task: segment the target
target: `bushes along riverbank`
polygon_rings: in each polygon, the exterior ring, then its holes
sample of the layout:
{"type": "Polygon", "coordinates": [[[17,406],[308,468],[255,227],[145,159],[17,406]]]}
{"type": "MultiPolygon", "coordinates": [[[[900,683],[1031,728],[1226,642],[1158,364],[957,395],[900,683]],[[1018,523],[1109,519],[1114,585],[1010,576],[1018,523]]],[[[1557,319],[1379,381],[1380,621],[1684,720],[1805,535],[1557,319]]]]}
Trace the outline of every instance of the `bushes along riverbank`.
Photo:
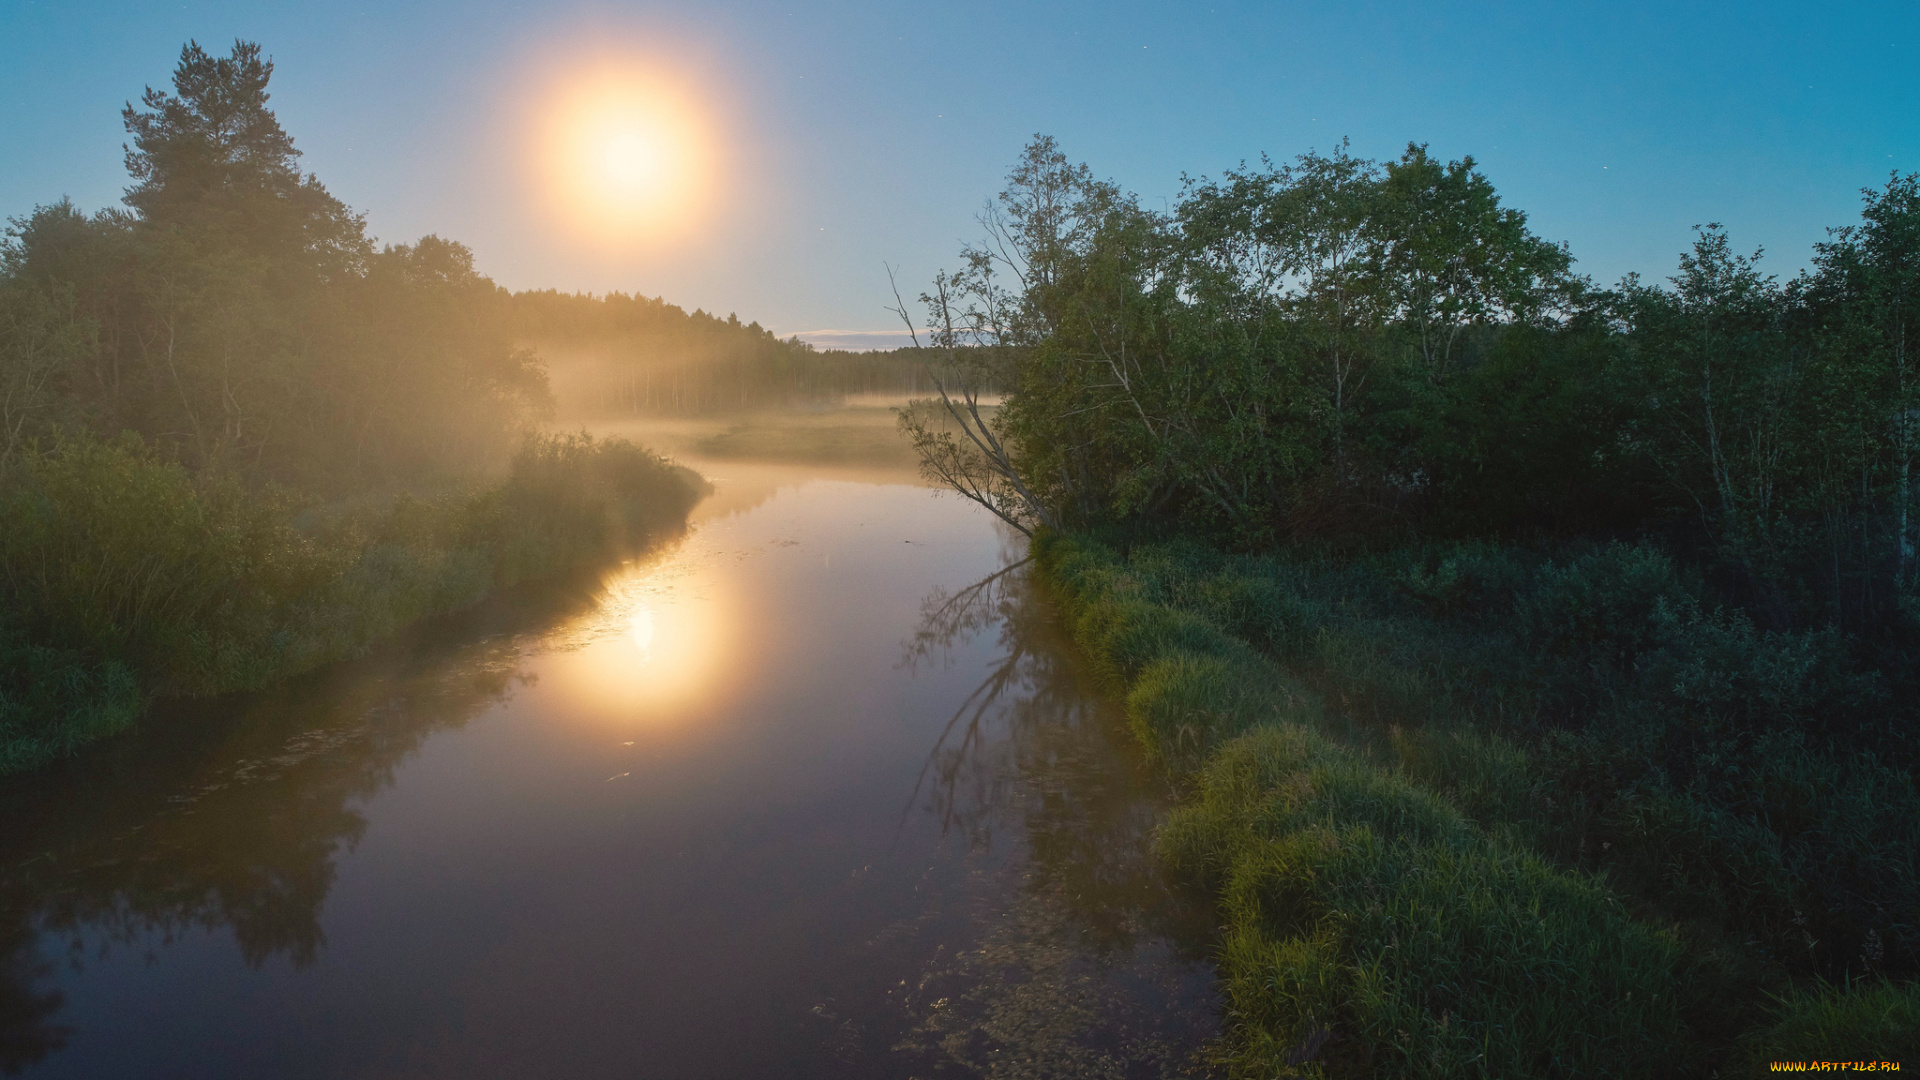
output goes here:
{"type": "Polygon", "coordinates": [[[507,480],[479,492],[398,498],[380,506],[305,509],[216,473],[191,473],[132,440],[109,443],[79,437],[26,453],[0,480],[0,663],[0,775],[34,768],[125,727],[157,696],[202,696],[255,688],[351,655],[423,617],[469,605],[496,589],[600,565],[679,525],[705,488],[698,476],[628,442],[579,436],[530,437],[517,452],[507,480]]]}
{"type": "Polygon", "coordinates": [[[1920,958],[1913,917],[1920,894],[1920,808],[1908,770],[1910,748],[1878,681],[1832,634],[1768,632],[1700,605],[1699,591],[1657,551],[1620,545],[1570,549],[1555,556],[1469,544],[1347,561],[1225,556],[1194,544],[1136,548],[1124,555],[1088,540],[1042,535],[1040,562],[1067,605],[1075,638],[1120,690],[1141,743],[1192,782],[1190,801],[1161,832],[1162,853],[1215,888],[1228,929],[1220,960],[1236,1027],[1235,1070],[1245,1075],[1526,1076],[1706,1074],[1734,1059],[1916,1057],[1912,976],[1920,958]]]}

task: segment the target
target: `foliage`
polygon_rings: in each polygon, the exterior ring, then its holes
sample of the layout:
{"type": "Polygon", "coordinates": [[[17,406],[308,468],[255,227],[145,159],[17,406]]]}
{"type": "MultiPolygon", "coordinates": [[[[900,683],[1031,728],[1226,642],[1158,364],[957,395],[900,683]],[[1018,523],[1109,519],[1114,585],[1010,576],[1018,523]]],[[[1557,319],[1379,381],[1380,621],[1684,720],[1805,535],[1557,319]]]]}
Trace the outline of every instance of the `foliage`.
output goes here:
{"type": "Polygon", "coordinates": [[[0,482],[0,603],[6,612],[0,638],[0,760],[7,772],[32,767],[130,723],[144,700],[157,696],[200,696],[260,686],[362,651],[373,642],[425,616],[471,604],[498,587],[585,570],[636,549],[679,523],[704,488],[695,476],[623,440],[597,441],[585,435],[535,438],[524,443],[505,482],[477,493],[394,499],[375,507],[310,510],[297,518],[288,500],[246,490],[228,475],[192,473],[130,437],[110,444],[77,437],[27,451],[0,482]]]}
{"type": "Polygon", "coordinates": [[[956,435],[943,440],[915,416],[905,421],[937,479],[979,492],[1018,522],[1189,532],[1247,549],[1287,540],[1360,547],[1419,536],[1656,535],[1709,575],[1717,592],[1767,630],[1827,623],[1906,634],[1916,628],[1914,421],[1920,413],[1908,352],[1920,286],[1920,176],[1896,177],[1866,194],[1859,223],[1835,231],[1806,273],[1782,285],[1716,225],[1705,226],[1664,285],[1629,278],[1606,290],[1573,275],[1571,253],[1534,235],[1469,158],[1443,163],[1418,144],[1384,165],[1334,151],[1193,180],[1166,212],[1153,211],[1037,136],[982,220],[986,236],[922,296],[941,406],[956,435]],[[998,411],[970,416],[964,402],[986,380],[1009,393],[998,411]]]}
{"type": "Polygon", "coordinates": [[[1503,207],[1469,159],[1442,167],[1416,146],[1384,170],[1343,151],[1192,182],[1176,207],[1161,215],[1068,161],[1051,139],[1036,138],[1015,168],[998,207],[983,218],[989,240],[964,252],[965,270],[940,277],[923,299],[936,346],[962,341],[1002,354],[997,382],[1013,390],[993,430],[1011,448],[1005,471],[1031,492],[1029,516],[1080,525],[1118,519],[1179,519],[1253,541],[1319,527],[1321,521],[1389,511],[1433,486],[1434,468],[1416,456],[1448,423],[1453,396],[1479,391],[1462,373],[1500,327],[1539,325],[1574,293],[1565,252],[1531,236],[1520,213],[1503,207]]]}
{"type": "MultiPolygon", "coordinates": [[[[1555,1048],[1554,1027],[1644,1033],[1677,1063],[1750,1046],[1807,1046],[1805,1032],[1898,1014],[1906,989],[1819,992],[1820,979],[1866,987],[1920,971],[1920,743],[1915,742],[1914,386],[1907,355],[1920,279],[1920,175],[1866,191],[1861,222],[1833,232],[1809,271],[1783,285],[1708,224],[1667,283],[1599,289],[1571,274],[1571,254],[1534,236],[1467,159],[1442,164],[1417,145],[1384,166],[1336,151],[1194,181],[1170,210],[1156,214],[1036,139],[959,273],[936,279],[927,320],[995,350],[1009,398],[985,424],[1006,452],[991,465],[1031,519],[1076,531],[1038,540],[1048,573],[1067,595],[1078,639],[1117,684],[1140,739],[1198,788],[1165,836],[1169,853],[1214,880],[1230,927],[1225,962],[1251,1071],[1298,1068],[1332,1032],[1360,1056],[1328,1068],[1542,1075],[1607,1068],[1584,1050],[1469,1060],[1432,1032],[1434,987],[1403,1013],[1390,988],[1370,1006],[1356,987],[1424,948],[1408,979],[1484,972],[1501,1017],[1555,1048]],[[1643,933],[1686,1002],[1676,1029],[1622,1021],[1626,990],[1652,970],[1622,956],[1581,962],[1598,983],[1535,1006],[1522,990],[1562,963],[1502,913],[1558,908],[1587,928],[1633,913],[1607,940],[1643,933]],[[1368,937],[1436,918],[1383,962],[1368,937]],[[1488,937],[1453,936],[1453,908],[1488,937]],[[1753,987],[1785,995],[1776,1015],[1753,987]]],[[[1584,948],[1570,928],[1549,935],[1554,948],[1584,948]]]]}
{"type": "MultiPolygon", "coordinates": [[[[1125,686],[1137,732],[1179,769],[1225,769],[1236,732],[1289,724],[1293,744],[1313,743],[1312,761],[1368,762],[1397,776],[1483,836],[1573,872],[1605,874],[1609,894],[1652,925],[1674,929],[1691,1033],[1672,1046],[1723,1052],[1775,1022],[1752,986],[1792,996],[1815,980],[1910,978],[1920,966],[1920,944],[1910,912],[1920,909],[1920,798],[1914,783],[1911,706],[1890,694],[1875,655],[1833,629],[1764,630],[1740,612],[1708,607],[1710,584],[1652,545],[1580,542],[1528,547],[1477,542],[1422,545],[1354,559],[1291,550],[1250,557],[1191,543],[1136,544],[1123,556],[1089,541],[1047,537],[1041,546],[1048,575],[1065,591],[1079,642],[1125,686]],[[1192,672],[1156,712],[1139,708],[1154,663],[1192,672]],[[1233,678],[1205,677],[1231,662],[1233,678]]],[[[1168,833],[1169,853],[1193,865],[1194,852],[1239,850],[1209,808],[1224,798],[1205,779],[1168,833]]],[[[1326,862],[1309,878],[1334,894],[1380,872],[1372,865],[1326,862]]],[[[1250,922],[1219,870],[1214,872],[1234,935],[1250,922]]],[[[1521,887],[1489,864],[1457,889],[1521,887]]],[[[1273,1036],[1282,1052],[1305,1036],[1289,1028],[1273,1036]]]]}
{"type": "Polygon", "coordinates": [[[1912,984],[1873,982],[1840,987],[1825,985],[1791,991],[1779,999],[1775,1023],[1748,1040],[1741,1062],[1758,1073],[1772,1061],[1905,1061],[1920,1058],[1920,988],[1912,984]]]}
{"type": "Polygon", "coordinates": [[[287,525],[285,509],[269,497],[250,496],[227,476],[192,476],[181,466],[161,460],[135,439],[108,444],[78,439],[28,453],[0,493],[0,514],[9,524],[0,538],[0,577],[12,610],[34,642],[119,661],[149,673],[152,684],[183,693],[247,681],[247,643],[265,634],[274,614],[323,571],[314,550],[287,525]]]}
{"type": "Polygon", "coordinates": [[[396,485],[448,478],[488,462],[501,463],[515,441],[550,406],[544,376],[532,355],[514,348],[497,315],[502,291],[475,272],[467,249],[436,237],[376,251],[360,218],[297,168],[299,153],[267,105],[273,66],[253,43],[237,42],[228,58],[212,56],[194,42],[183,49],[170,93],[149,88],[122,116],[130,136],[128,208],[86,216],[64,199],[14,220],[0,251],[0,417],[6,426],[0,461],[18,454],[27,440],[82,428],[109,440],[129,430],[191,468],[227,471],[252,484],[271,480],[333,495],[371,484],[396,485]]]}
{"type": "Polygon", "coordinates": [[[188,42],[167,91],[150,88],[126,110],[128,209],[85,215],[64,199],[13,220],[0,247],[0,651],[0,773],[34,767],[132,722],[151,698],[250,689],[350,654],[424,616],[469,604],[494,588],[583,569],[619,555],[681,520],[697,494],[697,478],[626,442],[533,435],[553,408],[544,364],[515,338],[527,311],[546,312],[549,331],[617,304],[537,295],[515,299],[477,272],[469,249],[436,236],[376,249],[358,216],[298,167],[299,152],[268,106],[273,63],[243,40],[222,58],[188,42]]]}
{"type": "MultiPolygon", "coordinates": [[[[1343,728],[1315,690],[1224,627],[1251,628],[1272,615],[1304,613],[1206,549],[1175,545],[1119,558],[1097,545],[1047,534],[1037,543],[1043,569],[1064,595],[1073,636],[1126,699],[1128,715],[1143,745],[1195,781],[1189,797],[1160,833],[1163,854],[1218,889],[1226,930],[1220,958],[1236,1029],[1232,1062],[1238,1076],[1362,1073],[1392,1076],[1480,1074],[1508,1076],[1649,1075],[1684,1071],[1696,1052],[1700,989],[1676,934],[1638,919],[1602,880],[1548,864],[1505,830],[1487,827],[1362,740],[1339,741],[1343,728]]],[[[1464,757],[1484,751],[1484,743],[1467,743],[1464,757]]],[[[1514,768],[1511,754],[1490,772],[1514,768]]]]}
{"type": "Polygon", "coordinates": [[[1250,1029],[1238,1065],[1252,1075],[1280,1074],[1319,1031],[1332,1032],[1329,1067],[1357,1057],[1384,1076],[1659,1075],[1683,1070],[1673,1051],[1682,1043],[1677,947],[1668,935],[1633,921],[1600,881],[1556,870],[1515,847],[1480,836],[1445,801],[1342,752],[1298,727],[1269,727],[1229,744],[1204,773],[1194,800],[1165,827],[1161,845],[1175,861],[1218,879],[1229,930],[1223,948],[1233,1006],[1250,1029]]]}
{"type": "Polygon", "coordinates": [[[136,721],[143,704],[136,679],[124,666],[113,662],[92,662],[77,652],[34,644],[14,625],[0,625],[0,775],[23,772],[64,756],[90,742],[124,730],[136,721]]]}

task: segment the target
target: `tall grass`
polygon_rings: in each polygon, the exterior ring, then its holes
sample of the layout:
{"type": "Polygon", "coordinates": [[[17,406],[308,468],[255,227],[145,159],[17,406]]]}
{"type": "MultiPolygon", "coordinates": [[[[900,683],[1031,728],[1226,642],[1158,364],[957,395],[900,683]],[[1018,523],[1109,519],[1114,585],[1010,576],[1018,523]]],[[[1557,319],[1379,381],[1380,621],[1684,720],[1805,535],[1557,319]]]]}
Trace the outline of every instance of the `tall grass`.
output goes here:
{"type": "Polygon", "coordinates": [[[1774,1061],[1898,1061],[1904,1063],[1920,1060],[1920,991],[1913,984],[1899,985],[1878,982],[1843,987],[1824,983],[1790,989],[1777,997],[1770,1024],[1750,1034],[1744,1041],[1736,1061],[1757,1075],[1774,1061]]]}
{"type": "Polygon", "coordinates": [[[701,491],[699,478],[630,443],[581,435],[532,438],[522,447],[505,482],[480,492],[397,498],[381,505],[296,511],[287,498],[216,474],[192,474],[133,440],[69,439],[25,454],[0,480],[0,774],[35,767],[131,723],[152,696],[200,696],[257,687],[350,655],[422,617],[471,604],[496,588],[570,572],[614,558],[681,521],[701,491]]]}
{"type": "Polygon", "coordinates": [[[1773,1050],[1809,1046],[1792,1019],[1816,1008],[1855,1018],[1912,1001],[1920,832],[1907,733],[1881,676],[1830,631],[1769,631],[1706,603],[1706,591],[1655,550],[1614,544],[1547,553],[1477,544],[1348,560],[1229,556],[1187,543],[1136,546],[1124,555],[1085,540],[1046,538],[1041,562],[1065,598],[1078,639],[1125,697],[1139,738],[1193,783],[1193,797],[1162,834],[1167,855],[1215,883],[1229,927],[1223,958],[1247,1075],[1332,1068],[1399,1076],[1651,1074],[1708,1062],[1777,1029],[1773,1050]],[[1854,980],[1855,991],[1810,999],[1795,989],[1818,977],[1854,980]],[[1799,1002],[1783,1013],[1763,989],[1799,1002]]]}

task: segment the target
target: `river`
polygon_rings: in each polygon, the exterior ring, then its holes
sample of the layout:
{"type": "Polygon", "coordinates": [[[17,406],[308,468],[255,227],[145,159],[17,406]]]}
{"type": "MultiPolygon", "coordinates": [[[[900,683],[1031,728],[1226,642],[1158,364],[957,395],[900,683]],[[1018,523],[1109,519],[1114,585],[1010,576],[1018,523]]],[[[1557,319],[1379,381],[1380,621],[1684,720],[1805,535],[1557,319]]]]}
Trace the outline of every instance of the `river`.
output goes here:
{"type": "Polygon", "coordinates": [[[32,1077],[1161,1077],[1193,1074],[1218,1028],[1206,904],[1156,871],[1149,836],[1169,794],[1075,664],[1013,534],[968,503],[918,485],[907,468],[691,459],[717,486],[682,535],[583,588],[508,595],[269,694],[162,710],[135,733],[43,774],[5,782],[0,807],[0,1070],[32,1077]]]}

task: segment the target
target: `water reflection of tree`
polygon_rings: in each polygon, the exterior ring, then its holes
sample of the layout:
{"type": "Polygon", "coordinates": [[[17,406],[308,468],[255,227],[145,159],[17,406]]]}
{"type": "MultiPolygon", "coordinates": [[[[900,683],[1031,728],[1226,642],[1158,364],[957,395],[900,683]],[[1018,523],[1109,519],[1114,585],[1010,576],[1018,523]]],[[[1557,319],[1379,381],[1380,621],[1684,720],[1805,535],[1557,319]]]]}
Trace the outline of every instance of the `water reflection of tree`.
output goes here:
{"type": "Polygon", "coordinates": [[[229,929],[248,965],[283,955],[297,967],[312,963],[325,945],[319,917],[335,876],[335,855],[356,846],[367,825],[357,807],[389,783],[397,766],[432,733],[464,723],[513,692],[522,648],[504,631],[579,609],[583,595],[551,592],[502,601],[358,662],[254,698],[149,718],[144,730],[46,774],[12,780],[0,796],[0,1072],[12,1074],[57,1050],[67,1034],[56,1022],[61,995],[43,986],[60,954],[76,967],[115,948],[152,948],[194,931],[229,929]]]}
{"type": "Polygon", "coordinates": [[[903,666],[916,673],[928,667],[950,665],[953,647],[991,628],[998,628],[1002,655],[990,663],[987,676],[963,701],[948,720],[921,771],[906,810],[910,814],[925,790],[930,802],[927,808],[939,817],[943,836],[958,828],[977,846],[990,845],[992,814],[1001,781],[1008,775],[989,742],[996,711],[1004,707],[1007,694],[1028,684],[1034,664],[1047,662],[1031,652],[1031,635],[1020,633],[1016,622],[1032,608],[1021,604],[1011,587],[1023,583],[1016,575],[1026,564],[1024,559],[952,594],[938,589],[922,603],[922,617],[913,637],[904,644],[903,666]]]}
{"type": "Polygon", "coordinates": [[[932,1055],[944,1069],[992,1075],[1169,1076],[1193,1066],[1193,1042],[1211,1032],[1216,1012],[1204,960],[1214,919],[1204,899],[1169,883],[1152,856],[1152,832],[1166,803],[1166,783],[1135,756],[1126,733],[1075,663],[1050,606],[1023,564],[1015,564],[956,593],[937,592],[924,601],[920,625],[903,646],[903,664],[915,670],[952,665],[959,646],[993,633],[996,647],[982,680],[949,719],[929,755],[907,810],[929,813],[977,854],[1016,842],[1026,852],[1017,898],[994,909],[975,945],[930,967],[906,1002],[917,1028],[901,1048],[932,1055]]]}
{"type": "Polygon", "coordinates": [[[36,989],[52,967],[40,956],[32,933],[22,928],[11,928],[0,937],[0,1073],[11,1075],[63,1045],[68,1031],[51,1020],[64,1002],[57,992],[36,989]]]}

